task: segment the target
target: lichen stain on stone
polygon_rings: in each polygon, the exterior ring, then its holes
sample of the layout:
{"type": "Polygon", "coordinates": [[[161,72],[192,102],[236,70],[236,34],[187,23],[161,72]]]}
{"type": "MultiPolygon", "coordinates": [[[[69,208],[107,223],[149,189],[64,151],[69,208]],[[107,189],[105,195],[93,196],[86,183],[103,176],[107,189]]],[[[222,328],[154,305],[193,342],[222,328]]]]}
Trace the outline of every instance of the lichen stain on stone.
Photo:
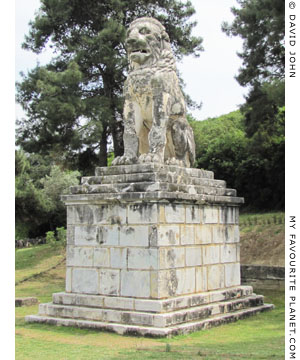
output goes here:
{"type": "Polygon", "coordinates": [[[167,251],[167,256],[168,264],[173,267],[174,267],[175,263],[176,255],[174,249],[171,249],[167,251]]]}
{"type": "Polygon", "coordinates": [[[195,218],[195,209],[193,205],[191,208],[191,215],[193,221],[195,218]]]}
{"type": "Polygon", "coordinates": [[[76,206],[75,209],[80,222],[83,223],[85,223],[92,224],[94,220],[93,210],[88,206],[83,207],[81,206],[76,206]]]}
{"type": "Polygon", "coordinates": [[[150,246],[157,246],[157,242],[158,234],[157,226],[152,226],[150,227],[149,238],[149,242],[150,246]]]}
{"type": "Polygon", "coordinates": [[[104,243],[104,238],[103,227],[98,227],[96,237],[96,242],[100,244],[100,245],[104,243]]]}
{"type": "Polygon", "coordinates": [[[128,227],[125,232],[127,236],[128,235],[129,235],[135,232],[134,228],[130,227],[128,227]]]}
{"type": "Polygon", "coordinates": [[[171,228],[170,230],[166,232],[166,236],[167,236],[170,243],[170,244],[174,244],[176,243],[175,234],[173,230],[171,228]]]}
{"type": "Polygon", "coordinates": [[[95,214],[96,222],[100,222],[104,220],[105,218],[105,214],[107,207],[105,206],[98,206],[95,211],[95,214]]]}
{"type": "Polygon", "coordinates": [[[108,222],[112,225],[116,224],[121,225],[121,218],[120,216],[112,215],[113,216],[109,217],[108,222]]]}
{"type": "Polygon", "coordinates": [[[168,293],[170,296],[174,296],[178,287],[178,279],[176,275],[176,271],[177,270],[173,269],[169,271],[169,276],[167,284],[168,293]]]}

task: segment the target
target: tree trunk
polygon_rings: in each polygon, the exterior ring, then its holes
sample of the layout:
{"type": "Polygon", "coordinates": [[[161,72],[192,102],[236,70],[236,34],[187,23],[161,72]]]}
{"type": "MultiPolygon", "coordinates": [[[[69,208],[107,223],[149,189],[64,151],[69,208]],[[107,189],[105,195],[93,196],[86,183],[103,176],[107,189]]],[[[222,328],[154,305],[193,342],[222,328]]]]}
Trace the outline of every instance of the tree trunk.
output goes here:
{"type": "Polygon", "coordinates": [[[100,147],[99,162],[99,166],[103,167],[107,166],[107,126],[105,125],[103,125],[103,129],[100,141],[100,147]]]}
{"type": "Polygon", "coordinates": [[[119,121],[115,120],[114,124],[111,131],[113,140],[114,153],[115,157],[120,156],[122,156],[124,153],[124,147],[123,138],[124,126],[122,121],[119,121]]]}

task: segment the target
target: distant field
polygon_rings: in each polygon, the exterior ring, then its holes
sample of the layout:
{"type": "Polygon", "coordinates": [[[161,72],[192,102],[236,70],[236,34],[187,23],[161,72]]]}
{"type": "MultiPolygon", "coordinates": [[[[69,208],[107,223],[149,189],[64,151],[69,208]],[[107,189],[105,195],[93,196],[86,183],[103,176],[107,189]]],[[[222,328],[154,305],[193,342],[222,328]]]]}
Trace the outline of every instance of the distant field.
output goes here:
{"type": "MultiPolygon", "coordinates": [[[[16,308],[16,360],[30,360],[35,359],[44,360],[105,360],[172,359],[188,360],[192,359],[213,360],[229,360],[238,359],[253,360],[257,359],[274,360],[284,359],[284,291],[270,291],[255,289],[256,293],[266,295],[265,302],[273,303],[277,307],[273,311],[257,315],[251,318],[234,323],[184,336],[178,336],[171,339],[148,339],[128,336],[124,337],[114,334],[81,329],[60,327],[38,324],[27,324],[24,320],[25,315],[38,313],[38,306],[16,308]]],[[[51,248],[48,244],[16,251],[16,264],[18,279],[24,280],[23,272],[29,278],[16,286],[16,297],[37,296],[40,302],[49,302],[53,292],[64,291],[65,277],[65,262],[61,262],[64,257],[62,249],[51,248]]],[[[250,226],[252,232],[256,229],[257,225],[247,225],[246,229],[250,226]]]]}

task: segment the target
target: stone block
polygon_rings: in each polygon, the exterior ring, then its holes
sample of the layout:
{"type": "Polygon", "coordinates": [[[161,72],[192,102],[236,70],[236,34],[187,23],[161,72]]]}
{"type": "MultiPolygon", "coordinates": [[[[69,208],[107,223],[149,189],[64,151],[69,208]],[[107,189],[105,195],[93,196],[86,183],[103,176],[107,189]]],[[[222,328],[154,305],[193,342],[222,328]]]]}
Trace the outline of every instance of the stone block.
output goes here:
{"type": "Polygon", "coordinates": [[[118,246],[119,244],[119,226],[117,225],[106,225],[102,226],[98,227],[97,239],[99,244],[105,246],[118,246]]]}
{"type": "Polygon", "coordinates": [[[97,236],[98,230],[97,232],[97,227],[93,225],[84,225],[80,226],[75,226],[74,233],[74,239],[75,237],[74,244],[77,246],[93,246],[97,245],[97,236]]]}
{"type": "Polygon", "coordinates": [[[149,203],[143,203],[141,204],[129,205],[128,208],[128,224],[132,225],[133,224],[156,224],[158,221],[158,209],[157,204],[149,203]]]}
{"type": "Polygon", "coordinates": [[[15,307],[30,306],[32,306],[38,304],[38,299],[35,297],[26,297],[22,298],[15,298],[15,307]]]}
{"type": "Polygon", "coordinates": [[[159,268],[162,269],[177,268],[186,266],[185,265],[185,251],[184,247],[177,247],[173,248],[161,248],[159,251],[159,268]]]}
{"type": "Polygon", "coordinates": [[[121,270],[121,296],[135,297],[140,298],[148,298],[150,295],[150,271],[127,270],[121,270]]]}
{"type": "Polygon", "coordinates": [[[127,267],[127,248],[112,248],[114,247],[110,248],[110,258],[111,268],[114,268],[123,269],[127,267]]]}
{"type": "Polygon", "coordinates": [[[89,247],[79,247],[67,246],[67,266],[89,267],[93,266],[93,248],[89,247]]]}
{"type": "Polygon", "coordinates": [[[187,294],[195,293],[195,268],[193,267],[194,268],[177,269],[176,272],[176,276],[178,280],[178,284],[176,292],[176,295],[180,295],[187,294]]]}
{"type": "Polygon", "coordinates": [[[239,210],[235,207],[233,206],[230,206],[226,207],[222,207],[220,210],[220,223],[225,224],[236,224],[237,217],[236,216],[236,210],[239,210]]]}
{"type": "Polygon", "coordinates": [[[161,312],[162,308],[162,306],[161,302],[157,301],[143,299],[143,300],[136,299],[135,302],[135,310],[138,311],[144,311],[156,313],[157,312],[161,312]]]}
{"type": "Polygon", "coordinates": [[[225,286],[227,287],[240,285],[241,282],[240,277],[241,279],[240,272],[240,264],[238,263],[234,263],[236,264],[225,264],[225,286]]]}
{"type": "Polygon", "coordinates": [[[120,295],[120,271],[118,270],[103,269],[101,270],[100,271],[100,293],[104,295],[120,295]]]}
{"type": "Polygon", "coordinates": [[[66,234],[67,240],[67,245],[75,245],[75,227],[72,225],[68,225],[67,228],[67,236],[66,234]]]}
{"type": "Polygon", "coordinates": [[[165,218],[167,223],[173,223],[171,224],[178,223],[185,223],[185,206],[180,204],[172,204],[168,205],[165,205],[165,218]]]}
{"type": "Polygon", "coordinates": [[[141,246],[148,247],[149,245],[149,241],[148,226],[140,225],[136,225],[134,226],[122,226],[120,229],[120,246],[126,246],[130,247],[133,246],[141,246]]]}
{"type": "Polygon", "coordinates": [[[94,224],[94,206],[93,206],[85,204],[83,205],[75,205],[74,207],[74,211],[75,223],[78,224],[90,224],[88,225],[94,224]]]}
{"type": "Polygon", "coordinates": [[[216,264],[220,263],[220,246],[218,245],[207,245],[202,248],[203,250],[203,263],[204,265],[211,264],[216,264]]]}
{"type": "Polygon", "coordinates": [[[198,247],[186,247],[186,251],[185,262],[186,266],[190,267],[191,266],[197,266],[202,265],[202,249],[199,245],[198,247]]]}
{"type": "Polygon", "coordinates": [[[190,224],[190,223],[194,224],[198,224],[202,223],[203,219],[203,212],[201,207],[201,212],[198,205],[186,205],[186,224],[190,224]]]}
{"type": "MultiPolygon", "coordinates": [[[[179,229],[179,225],[159,225],[158,227],[157,225],[156,236],[156,246],[170,246],[179,245],[180,235],[179,229]]],[[[155,242],[155,232],[152,226],[152,231],[153,237],[151,243],[154,244],[155,242]]]]}
{"type": "Polygon", "coordinates": [[[93,266],[96,267],[110,267],[110,258],[109,249],[107,248],[103,248],[95,247],[94,250],[94,261],[93,266]]]}
{"type": "Polygon", "coordinates": [[[158,256],[158,249],[136,248],[132,248],[128,249],[128,269],[152,270],[158,269],[158,265],[159,261],[158,256]]]}
{"type": "Polygon", "coordinates": [[[233,230],[234,234],[233,238],[235,243],[239,243],[240,241],[240,234],[239,227],[238,225],[234,225],[233,230]]]}
{"type": "Polygon", "coordinates": [[[210,244],[212,241],[212,229],[211,225],[195,225],[195,243],[198,244],[210,244]]]}
{"type": "Polygon", "coordinates": [[[225,242],[225,233],[226,229],[224,225],[212,225],[212,243],[216,243],[220,244],[225,242]]]}
{"type": "Polygon", "coordinates": [[[67,215],[67,229],[70,225],[74,225],[76,223],[75,218],[75,206],[73,206],[69,205],[69,207],[68,205],[66,209],[67,215]]]}
{"type": "Polygon", "coordinates": [[[121,225],[126,224],[127,216],[127,212],[126,205],[119,204],[117,205],[112,205],[108,206],[107,211],[107,217],[105,221],[109,224],[113,225],[116,224],[121,225]]]}
{"type": "Polygon", "coordinates": [[[104,300],[104,307],[109,308],[119,309],[126,310],[133,310],[134,308],[134,299],[118,297],[105,297],[104,300]]]}
{"type": "Polygon", "coordinates": [[[203,220],[205,224],[217,224],[219,221],[219,207],[215,206],[206,206],[204,207],[203,216],[203,220]]]}
{"type": "Polygon", "coordinates": [[[237,262],[237,248],[236,244],[226,244],[220,247],[221,254],[221,263],[237,262]]]}
{"type": "Polygon", "coordinates": [[[158,297],[161,298],[166,298],[170,296],[174,296],[177,294],[178,284],[178,277],[176,271],[176,269],[172,269],[168,270],[162,270],[158,271],[158,277],[157,281],[158,285],[158,297]]]}
{"type": "Polygon", "coordinates": [[[180,230],[180,243],[183,245],[191,245],[195,244],[195,225],[181,225],[180,230]]]}
{"type": "Polygon", "coordinates": [[[224,288],[225,283],[224,280],[224,265],[212,265],[207,267],[207,279],[208,291],[213,290],[221,289],[224,288]]]}
{"type": "Polygon", "coordinates": [[[99,281],[99,275],[97,270],[95,269],[79,268],[73,268],[72,275],[72,292],[76,293],[93,294],[97,294],[99,291],[98,287],[99,281]]]}
{"type": "Polygon", "coordinates": [[[207,287],[207,271],[206,267],[196,267],[196,292],[205,292],[208,290],[207,287]]]}
{"type": "Polygon", "coordinates": [[[72,290],[72,267],[66,267],[66,277],[65,288],[66,292],[71,292],[72,290]]]}

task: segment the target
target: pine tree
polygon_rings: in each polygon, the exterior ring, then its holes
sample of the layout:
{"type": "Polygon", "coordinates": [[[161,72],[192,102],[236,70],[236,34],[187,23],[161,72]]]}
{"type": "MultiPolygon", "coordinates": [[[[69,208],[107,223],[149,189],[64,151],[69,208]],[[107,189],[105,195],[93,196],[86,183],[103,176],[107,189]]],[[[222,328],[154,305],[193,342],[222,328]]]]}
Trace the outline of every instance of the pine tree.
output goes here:
{"type": "Polygon", "coordinates": [[[126,30],[131,21],[138,17],[145,16],[155,17],[164,24],[169,35],[175,56],[179,59],[188,54],[199,56],[202,49],[202,39],[191,35],[192,29],[197,23],[189,20],[195,11],[190,1],[168,0],[146,0],[140,1],[124,0],[41,0],[41,6],[35,18],[30,24],[30,32],[25,38],[23,47],[36,53],[40,52],[48,45],[55,49],[57,55],[47,66],[38,66],[27,74],[17,86],[17,99],[26,111],[27,119],[18,122],[18,142],[27,152],[37,152],[57,156],[72,168],[78,168],[86,174],[93,171],[94,165],[107,166],[107,142],[112,141],[115,155],[123,154],[122,89],[127,69],[126,51],[124,45],[126,30]]]}

